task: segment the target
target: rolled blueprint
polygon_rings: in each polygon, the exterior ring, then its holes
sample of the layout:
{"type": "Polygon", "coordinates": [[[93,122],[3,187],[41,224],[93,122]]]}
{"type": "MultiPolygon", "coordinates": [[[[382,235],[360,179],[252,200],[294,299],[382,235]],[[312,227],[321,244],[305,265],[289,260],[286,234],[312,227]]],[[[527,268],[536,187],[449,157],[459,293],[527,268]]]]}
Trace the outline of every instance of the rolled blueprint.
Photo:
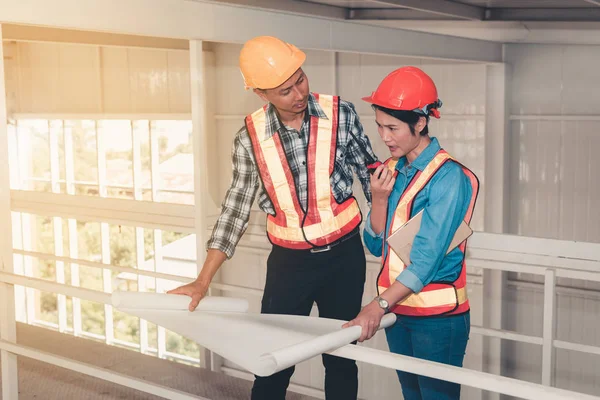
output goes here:
{"type": "MultiPolygon", "coordinates": [[[[124,309],[142,309],[165,310],[183,310],[187,312],[191,297],[182,295],[154,293],[126,292],[121,292],[117,291],[112,293],[112,304],[115,308],[124,309]]],[[[243,313],[247,312],[249,306],[247,300],[238,298],[207,296],[202,299],[198,305],[195,311],[224,312],[238,312],[243,313]]]]}
{"type": "MultiPolygon", "coordinates": [[[[264,362],[264,369],[259,376],[267,376],[299,363],[309,358],[340,348],[357,340],[361,335],[363,329],[359,326],[354,326],[339,330],[323,335],[317,336],[312,339],[287,347],[279,349],[263,355],[261,358],[264,362]]],[[[396,319],[395,314],[387,314],[382,318],[379,329],[387,328],[395,323],[396,319]]]]}
{"type": "MultiPolygon", "coordinates": [[[[113,296],[113,306],[128,314],[138,316],[186,337],[229,360],[246,370],[258,376],[267,376],[326,352],[332,351],[351,343],[360,337],[361,328],[357,326],[344,329],[341,327],[346,321],[315,317],[303,316],[247,313],[248,304],[245,300],[223,297],[207,297],[202,300],[195,312],[188,312],[188,305],[190,300],[188,296],[128,292],[115,292],[113,296]]],[[[395,314],[388,314],[382,319],[380,328],[391,326],[395,321],[395,314]]]]}

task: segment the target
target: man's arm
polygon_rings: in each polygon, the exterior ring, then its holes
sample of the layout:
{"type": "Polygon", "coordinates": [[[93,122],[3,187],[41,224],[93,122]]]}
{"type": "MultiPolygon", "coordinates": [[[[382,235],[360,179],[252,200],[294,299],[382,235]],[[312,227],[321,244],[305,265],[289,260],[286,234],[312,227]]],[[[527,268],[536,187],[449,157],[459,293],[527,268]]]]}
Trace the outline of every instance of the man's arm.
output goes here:
{"type": "Polygon", "coordinates": [[[374,163],[379,160],[373,151],[369,138],[364,132],[363,127],[353,105],[346,102],[348,106],[346,119],[347,123],[346,129],[349,131],[347,150],[347,162],[352,165],[357,176],[361,184],[364,194],[369,205],[371,204],[372,200],[370,181],[370,175],[366,165],[374,163]]]}
{"type": "Polygon", "coordinates": [[[247,227],[253,202],[258,188],[258,173],[248,149],[242,143],[244,132],[237,135],[234,141],[232,153],[233,173],[233,178],[222,205],[221,214],[214,227],[211,237],[207,243],[207,256],[199,275],[195,281],[172,290],[166,293],[187,295],[192,298],[188,310],[193,311],[205,295],[214,276],[223,263],[234,254],[235,248],[247,227]]]}
{"type": "Polygon", "coordinates": [[[207,243],[207,248],[218,250],[226,254],[227,258],[231,258],[240,239],[247,228],[252,206],[259,186],[259,179],[257,170],[249,149],[250,144],[244,145],[243,141],[246,134],[244,131],[235,137],[232,153],[233,174],[230,186],[222,203],[220,216],[216,222],[211,237],[207,243]]]}

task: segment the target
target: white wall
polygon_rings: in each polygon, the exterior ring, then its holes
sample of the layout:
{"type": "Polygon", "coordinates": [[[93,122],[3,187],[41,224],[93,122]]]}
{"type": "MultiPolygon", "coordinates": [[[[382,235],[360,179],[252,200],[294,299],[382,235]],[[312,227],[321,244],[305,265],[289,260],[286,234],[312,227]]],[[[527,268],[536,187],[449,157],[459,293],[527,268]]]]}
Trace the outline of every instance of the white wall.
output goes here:
{"type": "Polygon", "coordinates": [[[191,113],[190,94],[189,52],[185,50],[174,50],[115,47],[58,43],[4,42],[9,116],[13,113],[129,113],[191,113]]]}
{"type": "Polygon", "coordinates": [[[593,175],[600,165],[600,161],[593,151],[600,147],[600,83],[597,66],[600,59],[600,46],[508,45],[507,50],[507,60],[513,67],[512,95],[513,185],[513,207],[510,231],[524,235],[594,242],[600,242],[600,202],[594,201],[600,194],[600,180],[593,175]],[[522,119],[526,114],[535,116],[526,120],[522,119]],[[553,117],[546,121],[539,115],[553,117]]]}
{"type": "MultiPolygon", "coordinates": [[[[600,50],[599,46],[507,45],[506,58],[512,69],[511,135],[510,232],[521,235],[594,242],[600,242],[600,179],[595,174],[600,168],[600,159],[595,153],[600,147],[600,83],[598,69],[600,50]]],[[[558,282],[565,287],[558,293],[558,338],[596,346],[600,344],[600,326],[598,318],[600,307],[600,286],[587,282],[562,279],[558,282]]],[[[522,282],[536,282],[534,278],[525,274],[512,274],[508,277],[513,281],[507,291],[505,328],[536,335],[541,334],[543,297],[539,286],[527,286],[522,282]]],[[[562,350],[557,353],[557,386],[564,388],[595,394],[600,393],[600,378],[597,374],[600,357],[562,350]]],[[[506,374],[520,378],[540,382],[541,348],[531,345],[507,343],[505,347],[506,374]]]]}

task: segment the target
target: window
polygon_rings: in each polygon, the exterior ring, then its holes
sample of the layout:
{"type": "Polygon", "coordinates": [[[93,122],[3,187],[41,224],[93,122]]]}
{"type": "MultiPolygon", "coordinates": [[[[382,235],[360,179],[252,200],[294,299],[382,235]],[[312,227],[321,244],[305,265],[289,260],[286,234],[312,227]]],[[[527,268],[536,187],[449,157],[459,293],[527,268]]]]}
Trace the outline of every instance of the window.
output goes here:
{"type": "MultiPolygon", "coordinates": [[[[13,240],[15,269],[24,275],[99,291],[111,291],[117,289],[111,286],[117,282],[120,290],[148,292],[158,291],[163,292],[179,283],[136,274],[103,268],[106,264],[131,270],[138,269],[191,277],[196,275],[195,235],[186,233],[139,227],[45,216],[13,211],[13,240]]],[[[140,349],[144,352],[187,362],[199,362],[199,348],[195,343],[155,325],[118,311],[106,305],[39,291],[32,289],[16,288],[17,317],[20,321],[51,327],[83,336],[106,341],[113,344],[140,349]]]]}
{"type": "Polygon", "coordinates": [[[11,189],[130,199],[181,204],[194,204],[194,167],[192,141],[192,125],[190,120],[138,120],[122,119],[118,120],[66,119],[21,119],[9,121],[9,134],[11,178],[11,189]]]}

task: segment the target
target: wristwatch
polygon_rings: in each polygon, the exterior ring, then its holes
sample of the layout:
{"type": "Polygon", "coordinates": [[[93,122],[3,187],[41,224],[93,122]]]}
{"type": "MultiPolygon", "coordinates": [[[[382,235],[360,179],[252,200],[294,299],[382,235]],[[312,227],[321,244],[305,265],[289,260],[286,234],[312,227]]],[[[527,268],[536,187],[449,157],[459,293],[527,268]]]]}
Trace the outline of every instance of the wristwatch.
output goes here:
{"type": "Polygon", "coordinates": [[[389,305],[388,301],[384,299],[380,296],[376,296],[378,297],[375,297],[375,300],[384,311],[385,315],[386,314],[390,312],[389,305]]]}

